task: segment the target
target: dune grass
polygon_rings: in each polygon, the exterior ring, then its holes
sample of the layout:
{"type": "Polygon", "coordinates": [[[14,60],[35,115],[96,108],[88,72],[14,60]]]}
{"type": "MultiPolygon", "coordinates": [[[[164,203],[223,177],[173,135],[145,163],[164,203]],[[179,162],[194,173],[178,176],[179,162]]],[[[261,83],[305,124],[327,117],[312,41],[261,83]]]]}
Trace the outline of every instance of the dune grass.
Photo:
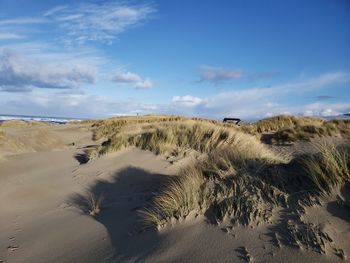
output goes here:
{"type": "Polygon", "coordinates": [[[204,214],[215,223],[227,218],[244,225],[248,225],[254,223],[269,222],[273,209],[279,206],[286,206],[292,195],[294,201],[307,200],[311,197],[328,194],[338,190],[345,184],[350,182],[349,167],[349,149],[344,147],[338,148],[328,143],[314,144],[318,151],[316,154],[310,154],[287,163],[279,162],[268,162],[264,159],[249,159],[242,148],[225,147],[216,149],[205,157],[183,169],[180,173],[153,201],[151,207],[141,213],[148,227],[159,227],[172,218],[178,219],[186,216],[193,211],[200,214],[204,214]],[[283,166],[284,178],[277,173],[279,166],[283,166]]]}
{"type": "Polygon", "coordinates": [[[255,220],[267,221],[274,205],[281,201],[285,200],[283,194],[275,187],[266,183],[254,174],[264,167],[263,166],[274,163],[283,162],[282,158],[267,159],[262,156],[258,158],[255,154],[251,155],[244,151],[250,147],[244,146],[233,147],[227,146],[218,148],[209,153],[203,158],[194,162],[182,169],[178,176],[158,195],[154,198],[151,208],[144,211],[142,213],[146,226],[151,227],[159,227],[172,218],[178,219],[186,216],[193,211],[200,214],[208,214],[211,221],[215,222],[229,216],[234,220],[246,225],[255,220]]]}
{"type": "MultiPolygon", "coordinates": [[[[220,224],[224,221],[253,227],[262,223],[272,223],[273,215],[283,210],[291,214],[290,219],[283,221],[284,227],[281,233],[289,244],[300,248],[311,249],[319,253],[325,253],[329,246],[333,248],[333,252],[341,257],[343,249],[337,248],[327,233],[316,225],[303,221],[300,216],[305,206],[319,203],[320,197],[336,194],[346,184],[350,184],[349,173],[349,147],[340,147],[324,142],[313,145],[315,151],[288,160],[272,151],[259,138],[261,134],[271,133],[271,143],[283,143],[298,140],[308,140],[313,137],[341,135],[346,137],[349,133],[349,121],[345,120],[326,121],[321,119],[281,116],[260,121],[255,124],[241,126],[227,125],[212,120],[186,118],[178,116],[148,116],[144,117],[129,117],[93,122],[94,140],[105,140],[100,146],[90,149],[88,153],[90,158],[132,146],[168,157],[172,156],[185,157],[189,154],[195,157],[154,196],[148,206],[139,211],[145,228],[160,229],[168,222],[187,217],[191,214],[202,215],[212,224],[220,224]]],[[[347,203],[348,199],[341,201],[347,203]]]]}
{"type": "Polygon", "coordinates": [[[317,151],[317,153],[312,155],[304,155],[300,157],[299,163],[300,162],[310,186],[310,188],[318,192],[325,193],[329,193],[335,188],[339,187],[345,182],[350,182],[350,166],[349,162],[350,158],[349,154],[350,152],[348,147],[336,148],[333,144],[325,142],[320,142],[322,143],[313,144],[317,151]]]}
{"type": "Polygon", "coordinates": [[[153,200],[151,206],[143,211],[142,215],[147,226],[158,227],[172,218],[178,219],[186,216],[191,212],[206,214],[214,221],[219,221],[226,217],[230,217],[233,221],[248,224],[254,221],[258,223],[269,220],[274,208],[287,203],[291,195],[293,200],[307,198],[321,194],[328,194],[345,183],[349,183],[349,152],[347,148],[338,148],[328,143],[313,145],[317,153],[300,156],[289,161],[273,152],[253,134],[278,130],[296,129],[295,133],[301,136],[301,131],[312,134],[326,134],[331,135],[335,132],[347,132],[348,124],[347,120],[328,121],[306,117],[282,116],[263,120],[252,125],[244,126],[240,128],[234,125],[228,125],[204,119],[194,119],[177,116],[147,116],[145,117],[125,117],[96,122],[92,124],[96,140],[103,138],[108,139],[98,147],[88,152],[91,157],[116,151],[131,146],[166,156],[185,156],[189,153],[196,152],[198,158],[189,165],[181,170],[178,176],[165,187],[153,200]]]}
{"type": "Polygon", "coordinates": [[[50,125],[50,124],[43,122],[35,121],[31,121],[13,120],[8,120],[10,121],[6,121],[0,122],[0,127],[4,127],[2,128],[9,127],[16,127],[20,128],[34,126],[45,126],[50,125]]]}
{"type": "Polygon", "coordinates": [[[350,120],[346,119],[339,119],[328,121],[319,118],[305,117],[299,117],[286,115],[283,115],[261,120],[255,123],[242,126],[242,130],[248,133],[257,135],[265,133],[269,134],[265,141],[272,144],[290,144],[299,140],[304,140],[308,141],[312,138],[316,137],[320,137],[340,135],[346,137],[350,137],[350,120]]]}
{"type": "Polygon", "coordinates": [[[227,125],[203,119],[192,119],[180,117],[159,118],[153,117],[109,120],[93,124],[94,130],[94,138],[97,140],[103,137],[108,138],[101,146],[89,152],[89,156],[101,155],[128,147],[133,146],[165,156],[178,156],[182,157],[193,152],[202,157],[190,165],[182,169],[180,173],[155,199],[151,208],[142,212],[144,218],[147,225],[158,226],[170,218],[178,218],[185,217],[192,211],[220,210],[221,217],[233,212],[232,207],[239,203],[241,208],[239,212],[234,212],[238,220],[242,220],[247,223],[253,218],[272,211],[266,207],[260,210],[259,202],[265,202],[279,199],[278,189],[272,187],[253,175],[265,166],[273,164],[286,163],[285,159],[270,150],[254,136],[241,131],[234,125],[227,125]],[[239,199],[233,200],[238,194],[242,195],[239,199]],[[246,210],[254,204],[249,214],[246,210]],[[249,190],[245,189],[247,184],[252,186],[249,190]],[[251,218],[243,218],[247,213],[251,218]],[[259,198],[252,201],[251,196],[259,198]]]}
{"type": "MultiPolygon", "coordinates": [[[[180,120],[176,119],[175,121],[169,121],[149,123],[134,126],[134,123],[121,125],[120,123],[114,124],[114,128],[99,127],[94,132],[96,139],[102,135],[108,138],[96,151],[101,155],[109,152],[113,152],[130,146],[134,146],[144,150],[148,150],[158,154],[169,156],[184,156],[190,151],[194,151],[201,154],[210,152],[221,147],[228,146],[240,149],[242,159],[255,159],[278,160],[279,158],[269,151],[265,145],[261,144],[257,138],[248,134],[243,133],[233,126],[218,124],[203,120],[196,121],[192,119],[188,119],[180,120]]],[[[91,156],[95,155],[92,151],[91,156]]]]}
{"type": "Polygon", "coordinates": [[[103,196],[98,196],[95,194],[89,191],[87,194],[87,198],[88,210],[89,215],[94,216],[98,215],[101,211],[101,205],[103,201],[103,196]]]}
{"type": "Polygon", "coordinates": [[[167,220],[173,218],[173,217],[178,219],[187,216],[189,212],[201,208],[201,206],[205,206],[206,201],[201,188],[204,182],[204,179],[201,175],[199,170],[194,166],[188,166],[182,171],[181,171],[179,176],[172,180],[162,192],[159,196],[158,194],[153,201],[152,208],[141,211],[142,216],[146,227],[154,228],[159,226],[167,220]]]}
{"type": "Polygon", "coordinates": [[[146,115],[141,117],[137,116],[116,117],[111,119],[101,120],[94,121],[94,120],[83,121],[82,123],[88,123],[92,125],[94,132],[93,136],[94,140],[98,140],[105,137],[109,137],[114,134],[118,133],[127,129],[128,131],[136,129],[137,130],[144,126],[151,125],[163,125],[180,122],[186,122],[207,123],[214,124],[222,126],[231,126],[219,122],[214,120],[199,118],[189,118],[181,116],[175,115],[146,115]]]}
{"type": "MultiPolygon", "coordinates": [[[[232,223],[254,226],[264,222],[270,223],[275,210],[284,209],[295,215],[303,211],[303,205],[313,205],[321,196],[334,194],[346,184],[350,184],[349,173],[350,166],[349,147],[340,147],[324,142],[313,145],[316,153],[306,153],[288,160],[272,151],[257,138],[264,133],[270,133],[277,143],[298,140],[308,140],[315,136],[349,135],[349,120],[326,121],[321,119],[287,116],[280,116],[240,127],[233,125],[227,125],[214,121],[203,119],[194,119],[177,116],[147,116],[145,117],[128,117],[92,122],[95,140],[105,139],[101,145],[89,151],[90,158],[132,146],[166,156],[177,156],[184,157],[192,153],[197,153],[191,163],[181,169],[179,173],[153,198],[148,206],[139,211],[146,228],[159,229],[169,221],[187,217],[191,214],[204,215],[210,223],[219,224],[227,218],[232,223]]],[[[327,243],[331,242],[327,233],[313,225],[304,222],[298,216],[285,222],[285,232],[290,243],[305,249],[309,248],[324,254],[327,243]],[[308,235],[304,236],[306,228],[308,235]]]]}
{"type": "Polygon", "coordinates": [[[323,119],[307,117],[299,117],[288,115],[278,115],[280,116],[276,116],[269,118],[267,118],[260,120],[253,124],[247,125],[243,128],[249,132],[258,133],[271,132],[284,129],[294,128],[297,126],[308,126],[306,125],[315,126],[320,126],[324,123],[323,119]]]}

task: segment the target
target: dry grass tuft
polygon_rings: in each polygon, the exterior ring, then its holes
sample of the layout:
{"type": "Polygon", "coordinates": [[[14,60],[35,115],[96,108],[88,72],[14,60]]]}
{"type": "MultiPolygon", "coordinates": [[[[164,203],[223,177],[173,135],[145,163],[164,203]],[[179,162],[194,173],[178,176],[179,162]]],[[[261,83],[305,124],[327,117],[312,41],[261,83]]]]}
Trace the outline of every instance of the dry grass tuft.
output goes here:
{"type": "Polygon", "coordinates": [[[231,125],[226,125],[214,120],[205,119],[199,118],[188,118],[180,116],[174,115],[148,115],[139,117],[137,116],[121,117],[117,117],[109,119],[104,120],[100,120],[94,121],[95,120],[83,121],[82,123],[91,123],[94,130],[93,136],[94,140],[98,140],[105,137],[109,138],[114,134],[125,131],[138,130],[143,127],[148,125],[165,126],[168,124],[180,122],[190,122],[214,124],[224,126],[229,126],[231,125]]]}
{"type": "Polygon", "coordinates": [[[290,144],[298,140],[309,140],[312,138],[319,137],[340,135],[346,137],[350,137],[350,120],[335,120],[327,121],[319,118],[303,117],[299,117],[284,115],[274,117],[265,119],[264,119],[252,124],[242,126],[242,130],[248,133],[257,135],[269,133],[268,134],[266,142],[273,144],[290,144]]]}
{"type": "MultiPolygon", "coordinates": [[[[140,213],[146,228],[158,229],[169,221],[187,217],[190,213],[203,214],[212,224],[217,224],[226,219],[244,225],[251,225],[271,222],[274,211],[282,209],[289,210],[295,215],[302,213],[304,205],[312,205],[319,201],[319,196],[332,193],[349,181],[349,150],[325,143],[314,146],[317,153],[300,156],[289,161],[268,149],[254,134],[274,131],[275,138],[282,137],[281,141],[311,138],[308,136],[321,136],[347,133],[349,121],[327,121],[319,119],[281,116],[239,128],[235,126],[202,119],[195,120],[177,116],[149,116],[140,118],[119,118],[93,123],[94,139],[98,140],[104,138],[105,142],[88,153],[91,157],[119,150],[126,147],[133,146],[167,156],[184,156],[195,151],[197,159],[187,166],[156,195],[147,208],[143,209],[140,213]],[[291,135],[283,136],[291,130],[291,135]]],[[[328,235],[312,225],[303,223],[296,217],[285,227],[289,242],[304,248],[311,248],[323,254],[328,235]],[[305,228],[309,229],[308,237],[302,233],[305,228]]]]}
{"type": "Polygon", "coordinates": [[[243,127],[247,132],[256,133],[260,133],[271,132],[280,130],[293,128],[297,126],[322,126],[325,122],[325,120],[317,118],[307,117],[299,117],[288,115],[282,115],[276,116],[270,118],[266,118],[258,121],[256,123],[243,126],[243,127]]]}
{"type": "Polygon", "coordinates": [[[187,216],[189,212],[199,209],[203,206],[205,206],[205,202],[201,187],[203,186],[204,180],[199,171],[195,166],[189,166],[181,171],[180,175],[176,178],[172,180],[162,192],[153,199],[152,207],[141,212],[146,227],[155,228],[159,227],[169,219],[174,218],[178,219],[187,216]]]}
{"type": "Polygon", "coordinates": [[[95,194],[89,191],[87,194],[86,200],[88,205],[88,211],[89,215],[94,216],[95,216],[101,212],[101,205],[103,201],[103,196],[98,196],[95,194]]]}
{"type": "Polygon", "coordinates": [[[228,217],[232,222],[247,225],[254,223],[259,224],[263,222],[269,222],[274,209],[278,207],[287,207],[308,202],[312,204],[312,197],[321,194],[330,194],[349,181],[349,158],[348,151],[344,148],[338,148],[328,143],[313,146],[318,148],[318,154],[305,156],[300,160],[294,160],[290,163],[285,163],[281,160],[276,162],[277,158],[273,159],[266,159],[261,155],[247,153],[245,147],[239,146],[231,147],[227,146],[218,148],[209,153],[206,157],[193,163],[183,170],[153,201],[151,207],[144,211],[143,216],[147,226],[154,227],[159,227],[172,218],[178,219],[186,216],[192,211],[205,214],[211,223],[217,223],[228,217]],[[274,171],[278,170],[283,171],[289,171],[284,174],[284,178],[274,171]],[[303,171],[295,171],[296,167],[301,167],[303,171]]]}
{"type": "Polygon", "coordinates": [[[268,221],[274,207],[278,202],[285,202],[285,198],[281,192],[276,188],[269,185],[259,178],[248,173],[256,170],[257,171],[263,166],[267,164],[275,163],[278,158],[271,159],[253,154],[249,155],[246,151],[246,145],[237,144],[235,147],[222,147],[213,151],[200,160],[194,162],[183,169],[180,173],[152,202],[152,207],[143,212],[143,217],[148,227],[158,227],[164,224],[168,220],[172,218],[178,219],[186,216],[193,211],[207,214],[210,220],[214,223],[228,216],[234,221],[246,225],[255,220],[259,225],[260,221],[268,221]]]}
{"type": "MultiPolygon", "coordinates": [[[[103,126],[94,131],[94,134],[102,134],[108,138],[97,150],[99,154],[103,154],[116,151],[126,147],[133,146],[159,154],[170,156],[182,156],[186,155],[188,151],[195,151],[201,154],[212,152],[213,150],[228,146],[238,148],[241,156],[241,160],[250,159],[266,159],[279,161],[280,157],[277,157],[254,137],[238,130],[233,126],[229,126],[203,121],[197,121],[189,120],[179,121],[177,120],[173,122],[166,121],[140,125],[136,128],[131,124],[125,124],[115,130],[113,129],[107,132],[107,128],[103,126]]],[[[100,135],[94,136],[98,139],[100,135]]]]}
{"type": "Polygon", "coordinates": [[[31,121],[13,120],[9,120],[11,121],[6,121],[0,122],[0,126],[3,127],[21,127],[19,128],[34,126],[45,126],[49,125],[48,123],[35,121],[31,121]]]}
{"type": "MultiPolygon", "coordinates": [[[[312,205],[319,201],[319,196],[332,193],[350,181],[349,176],[349,149],[345,147],[338,148],[328,143],[314,144],[317,153],[294,157],[290,162],[268,149],[256,136],[263,133],[272,133],[272,142],[279,143],[292,142],[300,139],[307,140],[314,136],[323,136],[339,134],[343,135],[350,134],[349,129],[350,122],[346,120],[327,121],[313,118],[288,116],[280,116],[263,120],[253,124],[240,127],[203,119],[193,119],[177,116],[147,116],[143,117],[126,117],[92,122],[95,140],[106,140],[99,146],[92,149],[87,153],[90,158],[132,146],[166,156],[184,156],[195,151],[197,159],[182,169],[153,199],[147,208],[139,211],[146,228],[158,229],[169,221],[187,217],[191,213],[202,214],[214,225],[228,218],[233,223],[253,226],[265,222],[269,223],[275,210],[289,211],[293,218],[285,221],[285,230],[288,242],[301,248],[309,248],[321,253],[325,253],[326,245],[332,239],[315,225],[304,223],[299,219],[305,205],[312,205]]],[[[94,213],[99,211],[99,203],[94,200],[92,207],[98,208],[94,213]]]]}
{"type": "Polygon", "coordinates": [[[345,182],[350,182],[349,157],[349,147],[342,147],[338,148],[334,145],[327,142],[320,142],[322,143],[313,144],[317,151],[317,154],[309,155],[303,157],[300,161],[306,175],[307,180],[310,182],[311,188],[319,192],[325,193],[329,194],[334,188],[338,188],[342,186],[345,182]]]}

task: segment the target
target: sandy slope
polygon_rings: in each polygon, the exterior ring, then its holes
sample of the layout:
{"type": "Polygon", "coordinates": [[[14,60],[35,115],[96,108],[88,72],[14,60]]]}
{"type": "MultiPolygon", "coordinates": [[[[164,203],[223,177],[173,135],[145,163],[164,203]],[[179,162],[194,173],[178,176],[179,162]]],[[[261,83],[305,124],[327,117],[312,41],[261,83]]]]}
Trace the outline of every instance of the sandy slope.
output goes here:
{"type": "MultiPolygon", "coordinates": [[[[189,218],[181,222],[173,222],[159,232],[152,231],[140,232],[141,226],[137,210],[145,205],[167,179],[175,174],[180,165],[172,165],[161,157],[135,149],[130,149],[96,159],[86,164],[81,164],[80,154],[90,145],[94,144],[86,127],[77,125],[67,125],[42,128],[58,139],[53,151],[45,147],[33,148],[38,142],[36,136],[27,137],[28,150],[23,146],[19,154],[8,156],[0,164],[0,261],[9,262],[197,262],[240,262],[246,260],[244,249],[247,248],[254,262],[345,262],[331,254],[324,256],[313,252],[294,249],[287,246],[277,247],[274,238],[274,233],[279,231],[279,223],[283,217],[283,211],[275,215],[274,224],[261,226],[253,228],[238,226],[231,227],[229,223],[218,226],[209,224],[203,216],[189,218]],[[102,211],[95,217],[87,215],[86,194],[87,189],[97,196],[103,196],[102,211]]],[[[326,227],[334,229],[333,238],[342,245],[349,256],[350,250],[350,230],[349,217],[331,204],[313,208],[307,214],[312,221],[314,217],[326,227]]],[[[12,136],[21,136],[12,131],[12,136]]],[[[33,131],[21,130],[26,134],[33,131]]]]}

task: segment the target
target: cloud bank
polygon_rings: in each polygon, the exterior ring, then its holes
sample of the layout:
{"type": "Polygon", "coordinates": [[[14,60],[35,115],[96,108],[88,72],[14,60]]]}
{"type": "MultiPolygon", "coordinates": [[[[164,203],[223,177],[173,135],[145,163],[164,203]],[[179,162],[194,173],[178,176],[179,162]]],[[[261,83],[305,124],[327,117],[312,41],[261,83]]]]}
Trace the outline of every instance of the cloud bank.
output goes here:
{"type": "Polygon", "coordinates": [[[350,82],[350,72],[330,72],[311,78],[300,81],[286,83],[269,87],[256,87],[240,90],[233,90],[221,92],[205,98],[201,98],[190,95],[180,96],[174,96],[172,102],[176,105],[181,106],[184,112],[190,112],[193,114],[203,116],[209,116],[220,119],[225,116],[229,116],[245,118],[261,118],[269,116],[288,113],[291,114],[303,114],[316,116],[318,115],[323,116],[338,115],[342,113],[350,111],[350,103],[326,103],[326,101],[320,101],[316,103],[290,105],[283,100],[289,97],[301,97],[308,92],[314,92],[333,85],[350,82]]]}
{"type": "Polygon", "coordinates": [[[130,72],[123,72],[117,71],[111,78],[112,81],[119,84],[129,84],[133,85],[134,88],[139,89],[148,89],[153,87],[153,83],[152,83],[151,79],[147,78],[141,78],[138,74],[130,72]]]}
{"type": "Polygon", "coordinates": [[[96,69],[82,64],[77,64],[73,65],[67,64],[51,64],[36,60],[31,60],[14,51],[8,50],[4,50],[0,58],[0,91],[16,92],[23,91],[27,91],[33,88],[62,89],[71,89],[80,87],[83,84],[91,84],[95,82],[96,78],[96,69]]]}
{"type": "MultiPolygon", "coordinates": [[[[328,73],[303,81],[286,83],[266,88],[257,87],[243,90],[220,92],[211,96],[201,98],[193,95],[173,96],[170,100],[163,103],[148,103],[139,101],[134,98],[123,100],[102,96],[90,95],[79,89],[64,90],[60,89],[33,89],[25,93],[21,92],[12,97],[10,92],[3,91],[0,97],[0,109],[6,109],[13,114],[20,114],[24,112],[34,115],[44,115],[86,117],[94,118],[99,117],[108,117],[114,115],[159,114],[179,114],[220,119],[228,116],[241,118],[247,120],[266,117],[281,114],[294,114],[312,116],[336,116],[350,111],[350,102],[332,102],[327,100],[310,103],[291,104],[285,103],[280,100],[299,94],[304,97],[303,90],[306,85],[310,90],[316,92],[336,83],[345,82],[350,73],[338,73],[328,73]],[[329,77],[330,75],[338,77],[329,77]]],[[[138,80],[137,75],[131,73],[122,76],[121,80],[128,82],[138,80]]]]}
{"type": "Polygon", "coordinates": [[[239,79],[243,76],[243,72],[240,70],[230,69],[218,68],[205,65],[200,67],[199,78],[200,76],[200,82],[205,82],[218,83],[224,81],[239,79]]]}
{"type": "Polygon", "coordinates": [[[125,3],[127,2],[117,1],[112,1],[101,4],[89,3],[80,4],[75,6],[57,6],[45,12],[43,16],[50,21],[54,21],[58,26],[66,31],[70,41],[82,44],[88,41],[97,41],[110,43],[112,40],[116,39],[119,34],[146,21],[155,10],[153,6],[149,4],[135,5],[125,3]]]}

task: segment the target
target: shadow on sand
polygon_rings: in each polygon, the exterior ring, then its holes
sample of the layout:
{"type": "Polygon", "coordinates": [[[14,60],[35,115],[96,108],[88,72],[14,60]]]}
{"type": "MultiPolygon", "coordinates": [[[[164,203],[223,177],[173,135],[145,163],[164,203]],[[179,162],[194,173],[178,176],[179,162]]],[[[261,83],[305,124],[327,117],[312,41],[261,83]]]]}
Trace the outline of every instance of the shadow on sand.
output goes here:
{"type": "Polygon", "coordinates": [[[90,207],[89,200],[91,195],[97,198],[102,197],[101,206],[101,212],[93,217],[100,223],[104,225],[108,232],[114,250],[113,261],[118,262],[128,260],[135,262],[143,261],[158,245],[161,241],[161,239],[156,231],[151,230],[142,232],[143,224],[138,213],[138,210],[147,206],[154,195],[161,189],[163,184],[169,180],[169,176],[158,174],[154,174],[138,168],[133,167],[129,167],[115,173],[115,174],[110,180],[106,181],[99,180],[87,189],[88,195],[75,194],[71,197],[69,202],[85,214],[89,214],[90,207]]]}
{"type": "Polygon", "coordinates": [[[84,164],[88,162],[89,160],[89,159],[86,154],[87,153],[78,153],[74,155],[74,157],[79,163],[80,164],[84,164]]]}
{"type": "Polygon", "coordinates": [[[330,202],[327,206],[327,211],[333,215],[334,216],[344,220],[348,222],[350,222],[350,184],[346,183],[342,189],[341,188],[340,195],[342,196],[342,200],[340,199],[337,201],[330,202]]]}

